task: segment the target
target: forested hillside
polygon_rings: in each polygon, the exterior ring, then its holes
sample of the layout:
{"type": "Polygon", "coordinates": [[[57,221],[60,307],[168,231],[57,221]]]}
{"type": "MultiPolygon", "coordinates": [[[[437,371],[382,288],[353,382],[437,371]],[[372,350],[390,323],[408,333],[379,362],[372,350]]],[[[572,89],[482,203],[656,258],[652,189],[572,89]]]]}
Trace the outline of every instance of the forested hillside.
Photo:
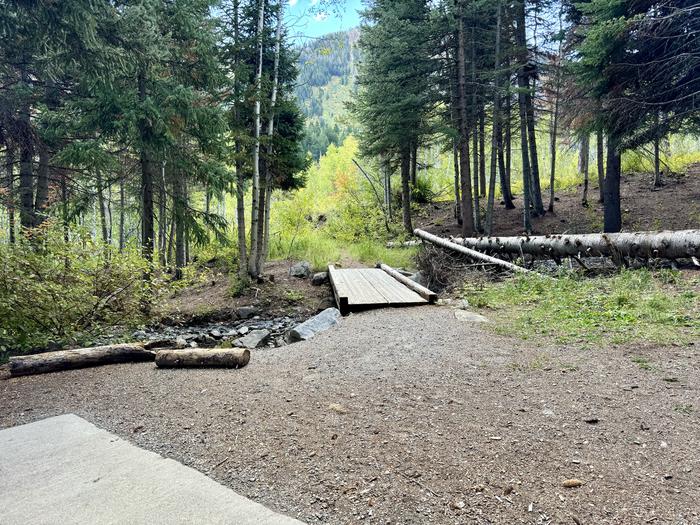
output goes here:
{"type": "Polygon", "coordinates": [[[306,137],[302,145],[311,153],[316,161],[325,153],[330,143],[339,146],[348,134],[352,133],[353,127],[345,106],[351,99],[355,88],[355,79],[357,72],[359,29],[328,34],[320,39],[307,42],[300,47],[299,66],[300,71],[296,93],[302,110],[307,118],[306,137]]]}

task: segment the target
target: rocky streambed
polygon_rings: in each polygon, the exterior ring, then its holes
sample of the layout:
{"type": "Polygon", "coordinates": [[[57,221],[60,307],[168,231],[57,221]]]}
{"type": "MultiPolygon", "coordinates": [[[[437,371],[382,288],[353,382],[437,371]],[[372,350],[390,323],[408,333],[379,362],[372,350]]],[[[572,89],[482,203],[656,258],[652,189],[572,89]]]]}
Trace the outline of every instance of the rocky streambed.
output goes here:
{"type": "Polygon", "coordinates": [[[239,308],[236,320],[194,324],[172,325],[159,324],[141,329],[129,334],[110,334],[95,340],[94,345],[104,345],[126,340],[130,342],[143,342],[148,349],[165,348],[221,348],[240,347],[252,349],[280,347],[302,339],[306,339],[337,324],[340,319],[340,314],[336,308],[329,308],[314,316],[305,315],[276,317],[266,317],[263,313],[252,307],[239,308]]]}

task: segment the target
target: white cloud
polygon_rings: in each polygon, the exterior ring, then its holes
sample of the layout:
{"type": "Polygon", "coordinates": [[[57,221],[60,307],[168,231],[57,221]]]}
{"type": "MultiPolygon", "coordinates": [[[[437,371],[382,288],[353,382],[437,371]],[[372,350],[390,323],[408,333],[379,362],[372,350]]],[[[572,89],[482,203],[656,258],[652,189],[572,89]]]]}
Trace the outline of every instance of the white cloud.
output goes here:
{"type": "Polygon", "coordinates": [[[292,7],[294,7],[298,2],[298,0],[288,0],[289,5],[292,7]]]}
{"type": "Polygon", "coordinates": [[[311,6],[316,6],[314,5],[318,4],[319,0],[311,0],[310,3],[311,6]]]}

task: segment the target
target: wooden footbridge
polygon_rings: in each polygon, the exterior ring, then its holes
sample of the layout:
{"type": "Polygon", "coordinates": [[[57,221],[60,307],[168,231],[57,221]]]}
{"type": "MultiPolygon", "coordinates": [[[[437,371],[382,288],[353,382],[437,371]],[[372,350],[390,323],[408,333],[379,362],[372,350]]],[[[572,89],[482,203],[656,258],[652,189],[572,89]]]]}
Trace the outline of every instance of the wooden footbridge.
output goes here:
{"type": "Polygon", "coordinates": [[[373,308],[415,306],[434,303],[438,297],[435,293],[413,281],[387,265],[381,264],[376,268],[338,269],[332,265],[328,266],[329,276],[338,307],[343,315],[351,312],[373,308]]]}

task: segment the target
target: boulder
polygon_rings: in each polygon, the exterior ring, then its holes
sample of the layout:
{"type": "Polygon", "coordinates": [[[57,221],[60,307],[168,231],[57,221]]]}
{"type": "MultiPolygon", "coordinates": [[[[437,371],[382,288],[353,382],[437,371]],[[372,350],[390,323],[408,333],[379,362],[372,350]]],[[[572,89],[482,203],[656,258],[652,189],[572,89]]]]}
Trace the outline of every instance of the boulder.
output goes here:
{"type": "Polygon", "coordinates": [[[326,272],[321,272],[314,274],[310,283],[314,286],[320,286],[326,284],[328,281],[328,273],[326,272]]]}
{"type": "Polygon", "coordinates": [[[237,308],[236,313],[239,319],[248,319],[253,317],[258,314],[258,308],[251,306],[246,306],[237,308]]]}
{"type": "Polygon", "coordinates": [[[419,271],[409,276],[410,279],[418,284],[422,286],[427,286],[427,280],[422,272],[419,271]]]}
{"type": "Polygon", "coordinates": [[[267,330],[254,330],[245,336],[235,341],[235,346],[251,349],[257,348],[257,347],[262,345],[270,335],[270,332],[267,330]]]}
{"type": "Polygon", "coordinates": [[[311,264],[307,261],[302,261],[295,264],[290,268],[289,272],[290,276],[301,278],[308,278],[311,274],[311,264]]]}
{"type": "Polygon", "coordinates": [[[464,310],[455,310],[455,316],[458,320],[467,322],[480,323],[484,323],[489,322],[487,318],[479,314],[472,312],[464,310]]]}
{"type": "Polygon", "coordinates": [[[335,308],[327,308],[327,309],[290,330],[287,335],[287,342],[293,342],[307,340],[322,332],[331,328],[339,323],[341,318],[341,314],[339,310],[335,308]]]}

